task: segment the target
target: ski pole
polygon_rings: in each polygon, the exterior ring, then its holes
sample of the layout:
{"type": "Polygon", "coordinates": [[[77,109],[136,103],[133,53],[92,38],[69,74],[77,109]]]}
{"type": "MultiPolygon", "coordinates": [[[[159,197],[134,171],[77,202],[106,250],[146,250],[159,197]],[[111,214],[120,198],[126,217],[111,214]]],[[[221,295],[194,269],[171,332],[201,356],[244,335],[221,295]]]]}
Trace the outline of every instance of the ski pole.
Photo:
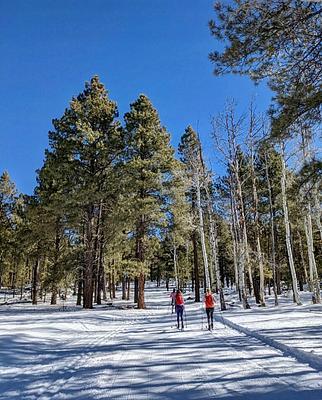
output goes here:
{"type": "Polygon", "coordinates": [[[186,314],[186,310],[184,309],[185,322],[185,326],[187,329],[187,321],[186,314]]]}

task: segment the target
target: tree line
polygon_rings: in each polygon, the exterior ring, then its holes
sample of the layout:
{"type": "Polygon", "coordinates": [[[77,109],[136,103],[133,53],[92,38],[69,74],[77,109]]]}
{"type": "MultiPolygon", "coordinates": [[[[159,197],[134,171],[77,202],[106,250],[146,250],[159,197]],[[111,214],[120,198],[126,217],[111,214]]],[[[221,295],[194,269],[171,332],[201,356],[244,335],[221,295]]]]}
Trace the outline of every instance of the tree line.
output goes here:
{"type": "Polygon", "coordinates": [[[221,113],[212,119],[212,140],[214,152],[221,167],[210,168],[204,157],[202,145],[198,133],[190,125],[184,130],[176,153],[170,142],[170,135],[162,124],[157,111],[145,95],[140,95],[120,121],[116,102],[109,98],[107,90],[96,75],[86,84],[84,91],[72,99],[61,118],[54,120],[43,165],[37,172],[37,185],[32,196],[18,193],[6,170],[0,178],[0,286],[22,289],[30,284],[33,304],[49,294],[54,305],[60,292],[73,288],[77,304],[89,308],[115,296],[116,285],[121,284],[123,300],[132,298],[139,308],[145,308],[144,290],[146,279],[169,282],[174,279],[178,288],[191,283],[196,301],[200,301],[201,288],[211,287],[219,293],[221,309],[225,309],[225,287],[235,287],[245,308],[249,308],[249,297],[254,295],[258,305],[265,306],[265,294],[273,292],[276,304],[284,286],[292,289],[294,302],[301,304],[300,292],[307,284],[314,303],[320,303],[321,248],[322,236],[321,213],[321,166],[316,149],[317,127],[320,121],[317,59],[320,4],[298,2],[258,2],[247,0],[226,6],[220,3],[215,4],[215,19],[210,22],[211,33],[227,45],[221,53],[216,51],[210,54],[217,75],[228,72],[246,73],[256,80],[267,79],[276,96],[268,117],[259,114],[253,102],[245,113],[238,113],[233,101],[228,102],[221,113]],[[304,39],[301,44],[291,35],[296,28],[304,39]]]}

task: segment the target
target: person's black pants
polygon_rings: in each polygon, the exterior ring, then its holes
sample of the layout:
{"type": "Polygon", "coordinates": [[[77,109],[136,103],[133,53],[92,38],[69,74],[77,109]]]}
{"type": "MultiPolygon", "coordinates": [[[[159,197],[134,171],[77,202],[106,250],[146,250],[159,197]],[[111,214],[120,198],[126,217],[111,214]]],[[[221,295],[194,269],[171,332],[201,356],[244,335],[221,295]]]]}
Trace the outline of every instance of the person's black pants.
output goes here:
{"type": "Polygon", "coordinates": [[[206,311],[208,323],[208,329],[212,329],[213,327],[213,317],[214,309],[213,307],[211,308],[206,308],[206,311]]]}
{"type": "Polygon", "coordinates": [[[176,306],[177,322],[177,326],[179,329],[179,321],[181,318],[181,325],[182,329],[184,327],[183,318],[183,314],[184,306],[178,305],[176,306]]]}

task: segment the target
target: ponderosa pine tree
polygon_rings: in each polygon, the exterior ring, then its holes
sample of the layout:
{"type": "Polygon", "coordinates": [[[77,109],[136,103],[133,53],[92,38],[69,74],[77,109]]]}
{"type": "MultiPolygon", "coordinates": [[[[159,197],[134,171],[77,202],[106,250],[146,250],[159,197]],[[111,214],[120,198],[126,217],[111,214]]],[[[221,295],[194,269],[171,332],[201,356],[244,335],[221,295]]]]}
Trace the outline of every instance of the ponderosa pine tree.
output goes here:
{"type": "Polygon", "coordinates": [[[247,74],[256,81],[267,79],[270,87],[276,94],[276,105],[272,110],[273,120],[272,135],[278,137],[287,133],[287,128],[304,120],[308,123],[315,123],[320,117],[321,92],[320,88],[322,73],[320,55],[322,50],[321,37],[321,22],[322,7],[320,2],[314,1],[289,0],[285,1],[275,0],[246,0],[236,1],[226,3],[222,1],[216,2],[214,8],[216,16],[209,24],[212,35],[220,41],[224,41],[226,45],[222,51],[215,51],[210,54],[210,59],[214,65],[214,74],[219,75],[229,72],[247,74]]]}
{"type": "Polygon", "coordinates": [[[193,223],[189,209],[189,205],[186,200],[186,195],[188,183],[184,171],[184,164],[177,162],[175,170],[173,172],[173,184],[171,196],[171,203],[169,209],[169,224],[165,232],[165,238],[170,238],[172,245],[171,253],[172,255],[172,261],[176,284],[176,288],[181,287],[182,278],[188,275],[189,264],[187,261],[186,252],[186,245],[190,238],[193,227],[193,223]]]}
{"type": "Polygon", "coordinates": [[[203,211],[201,207],[201,176],[202,166],[200,158],[200,144],[196,133],[191,126],[188,126],[181,138],[178,150],[182,162],[185,166],[185,171],[189,183],[187,193],[187,198],[191,205],[191,212],[195,227],[192,232],[191,238],[192,240],[194,256],[194,264],[195,296],[195,301],[200,302],[200,278],[198,250],[198,230],[201,241],[206,284],[210,287],[209,276],[208,259],[206,249],[203,221],[203,211]]]}
{"type": "Polygon", "coordinates": [[[5,170],[0,177],[0,289],[3,284],[3,277],[6,271],[6,267],[9,266],[10,253],[12,249],[14,230],[12,215],[16,200],[15,197],[17,193],[14,183],[11,180],[9,174],[5,170]]]}
{"type": "Polygon", "coordinates": [[[25,248],[26,265],[30,270],[31,296],[33,305],[36,305],[38,301],[39,291],[42,287],[42,282],[40,280],[40,272],[44,270],[49,246],[49,240],[50,235],[48,231],[46,209],[40,204],[38,196],[30,196],[24,195],[23,216],[23,222],[19,232],[18,238],[21,245],[25,248]]]}
{"type": "Polygon", "coordinates": [[[85,90],[70,102],[70,107],[66,109],[64,115],[59,119],[53,120],[54,130],[49,133],[49,137],[51,149],[47,152],[46,157],[50,161],[52,173],[59,189],[63,196],[64,207],[69,209],[72,213],[77,209],[79,217],[77,226],[72,226],[81,238],[83,249],[83,308],[92,308],[95,277],[95,271],[97,259],[97,233],[101,223],[100,214],[100,206],[107,197],[110,189],[109,182],[118,156],[123,149],[122,134],[119,123],[115,119],[118,115],[116,103],[109,99],[105,87],[95,75],[89,83],[85,83],[85,90]]]}
{"type": "Polygon", "coordinates": [[[144,293],[145,280],[147,269],[147,257],[149,237],[156,235],[161,226],[166,223],[166,212],[168,208],[168,199],[172,182],[172,170],[175,166],[174,151],[170,144],[170,137],[166,129],[162,126],[157,112],[148,97],[142,94],[131,106],[130,111],[124,115],[127,140],[126,172],[128,185],[127,189],[129,201],[128,207],[135,221],[135,226],[134,230],[136,243],[135,256],[138,263],[138,295],[137,302],[140,309],[145,308],[144,293]]]}
{"type": "MultiPolygon", "coordinates": [[[[51,304],[57,304],[57,297],[60,283],[66,275],[66,268],[65,251],[68,244],[68,240],[65,235],[66,223],[66,215],[69,209],[64,207],[65,199],[60,190],[60,182],[55,176],[55,166],[51,162],[52,158],[48,155],[46,161],[42,168],[38,172],[38,178],[37,176],[38,185],[35,190],[39,203],[39,209],[41,208],[44,219],[43,224],[46,224],[46,235],[48,242],[48,248],[46,253],[48,264],[46,278],[43,285],[50,290],[51,296],[51,304]]],[[[70,214],[68,219],[70,223],[70,214]]]]}

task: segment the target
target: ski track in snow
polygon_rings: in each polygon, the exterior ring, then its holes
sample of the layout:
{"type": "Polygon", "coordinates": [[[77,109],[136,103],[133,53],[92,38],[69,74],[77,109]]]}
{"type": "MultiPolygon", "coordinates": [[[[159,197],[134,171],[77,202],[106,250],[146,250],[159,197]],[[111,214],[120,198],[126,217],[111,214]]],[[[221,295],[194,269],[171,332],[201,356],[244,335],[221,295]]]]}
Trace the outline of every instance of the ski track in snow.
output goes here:
{"type": "MultiPolygon", "coordinates": [[[[242,360],[243,359],[245,363],[250,365],[254,371],[262,371],[264,377],[264,375],[272,376],[274,373],[270,367],[264,366],[258,362],[248,358],[248,354],[245,350],[238,348],[233,344],[230,345],[234,348],[235,352],[242,356],[242,360]]],[[[294,389],[294,384],[292,384],[284,379],[280,377],[279,378],[273,377],[273,381],[277,384],[280,384],[285,386],[286,387],[293,387],[294,389]]],[[[224,337],[223,333],[219,333],[223,331],[223,329],[218,328],[219,336],[224,337]]],[[[212,335],[216,337],[212,331],[211,333],[212,335]]]]}
{"type": "Polygon", "coordinates": [[[32,308],[14,307],[0,310],[0,400],[96,400],[100,399],[123,400],[195,400],[218,399],[229,400],[322,400],[322,373],[284,352],[252,336],[251,332],[228,326],[217,315],[213,333],[202,329],[202,311],[199,305],[192,303],[186,304],[188,327],[183,331],[177,331],[174,327],[174,316],[169,313],[169,298],[166,291],[149,286],[147,290],[148,310],[126,310],[99,308],[87,311],[67,312],[55,312],[48,307],[29,313],[32,308]]]}
{"type": "MultiPolygon", "coordinates": [[[[68,381],[73,379],[73,374],[86,365],[90,357],[94,357],[95,353],[91,351],[102,344],[106,342],[106,340],[114,338],[117,334],[125,331],[127,327],[123,328],[116,329],[112,332],[105,335],[88,343],[87,344],[87,350],[78,356],[68,365],[63,368],[63,373],[69,377],[64,376],[55,380],[55,381],[46,386],[43,390],[43,392],[50,392],[50,395],[40,395],[39,399],[44,400],[50,398],[54,399],[60,396],[59,392],[63,392],[65,387],[68,383],[68,381]]],[[[135,321],[129,321],[129,324],[133,324],[135,321]]],[[[73,346],[78,343],[73,342],[73,346]]]]}

